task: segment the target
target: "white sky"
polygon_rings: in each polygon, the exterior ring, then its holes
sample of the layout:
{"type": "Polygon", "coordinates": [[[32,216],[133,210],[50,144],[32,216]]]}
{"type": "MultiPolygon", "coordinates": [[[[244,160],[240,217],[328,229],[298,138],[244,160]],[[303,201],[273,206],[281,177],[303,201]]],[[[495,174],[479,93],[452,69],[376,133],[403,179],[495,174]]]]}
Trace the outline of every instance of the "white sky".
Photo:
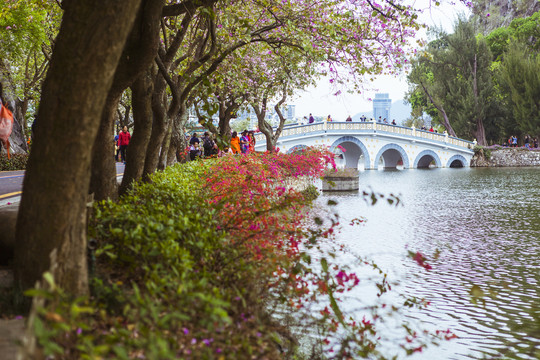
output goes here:
{"type": "MultiPolygon", "coordinates": [[[[353,116],[358,113],[372,110],[372,103],[367,99],[374,98],[375,93],[380,92],[389,94],[392,101],[403,99],[408,89],[405,73],[400,75],[396,77],[390,76],[380,76],[372,83],[368,83],[364,84],[365,91],[361,94],[349,94],[342,90],[342,95],[334,96],[333,94],[336,90],[331,87],[328,79],[321,79],[316,87],[309,88],[306,92],[299,94],[299,97],[292,99],[289,103],[296,105],[296,117],[308,116],[310,112],[315,116],[322,116],[326,117],[330,114],[335,121],[344,121],[348,115],[353,116]]],[[[467,7],[459,2],[454,5],[446,3],[438,7],[434,6],[430,9],[425,10],[420,16],[421,21],[430,26],[441,26],[448,31],[452,31],[454,22],[460,13],[468,13],[467,7]]],[[[429,0],[418,0],[415,7],[426,8],[429,6],[429,0]]],[[[426,35],[424,32],[421,36],[426,40],[426,35]]]]}

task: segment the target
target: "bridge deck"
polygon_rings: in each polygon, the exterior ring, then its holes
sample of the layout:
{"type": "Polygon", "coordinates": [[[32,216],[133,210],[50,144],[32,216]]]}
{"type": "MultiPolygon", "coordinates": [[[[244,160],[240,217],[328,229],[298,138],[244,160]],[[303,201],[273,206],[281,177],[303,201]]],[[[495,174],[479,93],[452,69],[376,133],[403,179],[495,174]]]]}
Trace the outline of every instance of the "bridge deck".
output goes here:
{"type": "MultiPolygon", "coordinates": [[[[284,141],[293,138],[300,138],[308,136],[316,136],[325,134],[344,133],[352,135],[380,133],[390,135],[394,135],[401,138],[408,138],[416,140],[424,140],[430,142],[437,142],[443,144],[459,147],[472,150],[474,146],[473,142],[439,133],[422,130],[395,125],[381,123],[367,122],[320,122],[311,124],[288,126],[284,128],[280,137],[280,141],[284,141]]],[[[258,144],[265,144],[265,139],[264,134],[260,133],[256,135],[256,140],[258,144]]]]}

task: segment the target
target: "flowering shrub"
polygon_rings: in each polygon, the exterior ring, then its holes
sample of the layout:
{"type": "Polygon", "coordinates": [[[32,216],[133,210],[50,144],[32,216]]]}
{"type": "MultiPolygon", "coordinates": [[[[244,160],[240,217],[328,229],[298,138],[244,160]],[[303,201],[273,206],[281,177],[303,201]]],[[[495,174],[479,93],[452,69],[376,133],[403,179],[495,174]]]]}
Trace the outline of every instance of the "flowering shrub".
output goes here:
{"type": "MultiPolygon", "coordinates": [[[[307,358],[345,358],[376,355],[378,339],[377,324],[382,319],[380,315],[356,319],[340,309],[341,296],[355,288],[361,279],[347,267],[333,263],[337,253],[345,249],[332,244],[333,235],[340,225],[336,215],[326,219],[306,217],[308,202],[301,193],[289,185],[290,178],[321,176],[333,157],[326,151],[308,149],[296,154],[268,153],[226,157],[177,165],[153,176],[151,184],[138,184],[117,203],[107,201],[96,207],[89,236],[97,242],[91,298],[74,300],[55,286],[52,277],[46,277],[49,289],[30,292],[34,296],[54,300],[39,309],[35,324],[36,334],[46,356],[62,359],[98,358],[203,359],[301,358],[303,352],[307,358]],[[309,355],[299,349],[299,334],[310,330],[315,350],[309,355]]],[[[402,344],[406,352],[420,351],[425,343],[412,330],[402,344]]],[[[381,294],[391,289],[384,275],[376,285],[381,294]]],[[[426,258],[414,259],[425,267],[426,258]]],[[[370,266],[382,273],[375,264],[365,262],[370,266]]]]}

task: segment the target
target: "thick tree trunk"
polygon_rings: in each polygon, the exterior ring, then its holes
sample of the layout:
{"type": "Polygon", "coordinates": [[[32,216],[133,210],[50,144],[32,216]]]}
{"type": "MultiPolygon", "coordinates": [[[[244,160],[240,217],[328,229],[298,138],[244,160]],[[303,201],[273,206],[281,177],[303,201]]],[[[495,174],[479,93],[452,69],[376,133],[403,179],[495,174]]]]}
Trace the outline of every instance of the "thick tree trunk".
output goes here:
{"type": "Polygon", "coordinates": [[[158,73],[155,81],[154,92],[152,99],[152,106],[153,118],[152,131],[146,154],[143,173],[143,180],[146,181],[149,179],[149,175],[155,172],[158,166],[161,147],[168,128],[167,115],[165,108],[166,106],[166,98],[165,94],[166,84],[162,76],[158,73]]]}
{"type": "Polygon", "coordinates": [[[104,106],[98,131],[93,149],[91,173],[90,192],[94,194],[94,200],[116,199],[118,194],[118,186],[116,176],[116,168],[114,156],[114,127],[116,111],[122,94],[112,90],[108,95],[104,106]]]}
{"type": "Polygon", "coordinates": [[[49,70],[43,86],[38,117],[39,121],[33,150],[28,163],[17,225],[15,257],[16,283],[21,290],[32,287],[51,266],[49,256],[53,249],[57,251],[58,265],[54,274],[57,284],[72,294],[85,294],[88,290],[86,255],[86,208],[89,185],[92,149],[98,129],[96,114],[101,114],[125,43],[140,4],[140,0],[79,0],[64,2],[64,12],[62,24],[56,42],[49,70]]]}
{"type": "Polygon", "coordinates": [[[166,166],[167,158],[168,153],[171,142],[174,126],[174,122],[170,119],[167,129],[165,136],[164,136],[157,167],[157,170],[164,170],[166,166]]]}
{"type": "Polygon", "coordinates": [[[477,128],[477,129],[475,133],[478,145],[482,146],[486,146],[488,145],[486,137],[485,130],[482,119],[481,117],[478,117],[476,122],[477,128]]]}
{"type": "Polygon", "coordinates": [[[168,151],[166,162],[166,167],[174,165],[177,161],[177,154],[179,147],[180,141],[180,137],[179,132],[175,128],[171,136],[171,140],[168,151]]]}
{"type": "Polygon", "coordinates": [[[128,149],[127,163],[119,191],[121,196],[131,187],[131,185],[142,177],[144,166],[146,153],[152,130],[152,117],[153,117],[151,105],[153,88],[153,82],[154,74],[150,68],[146,73],[139,77],[132,86],[132,100],[134,120],[134,131],[128,149]]]}
{"type": "Polygon", "coordinates": [[[121,95],[144,71],[150,67],[157,53],[159,46],[159,35],[161,15],[165,0],[142,0],[141,5],[131,32],[128,38],[118,65],[107,103],[115,107],[106,106],[101,116],[101,124],[94,148],[94,160],[92,164],[92,184],[91,188],[96,200],[100,200],[108,198],[117,198],[118,188],[116,180],[116,171],[114,159],[114,147],[113,140],[115,115],[121,95]]]}

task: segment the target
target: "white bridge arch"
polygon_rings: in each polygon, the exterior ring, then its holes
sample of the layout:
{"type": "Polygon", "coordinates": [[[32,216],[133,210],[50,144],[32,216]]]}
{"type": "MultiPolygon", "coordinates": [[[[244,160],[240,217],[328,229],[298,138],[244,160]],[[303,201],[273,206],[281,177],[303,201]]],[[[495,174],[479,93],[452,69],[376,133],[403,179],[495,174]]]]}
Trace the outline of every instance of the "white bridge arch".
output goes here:
{"type": "MultiPolygon", "coordinates": [[[[426,168],[433,164],[437,167],[468,167],[473,154],[473,143],[469,141],[448,136],[448,135],[388,124],[369,122],[321,122],[305,125],[295,125],[285,127],[276,145],[284,152],[293,152],[309,146],[325,146],[335,153],[343,153],[346,167],[358,167],[359,162],[364,165],[364,169],[378,169],[380,163],[386,169],[392,169],[401,164],[404,168],[426,168]]],[[[266,149],[266,141],[264,135],[260,133],[256,135],[256,150],[262,151],[266,149]]]]}

